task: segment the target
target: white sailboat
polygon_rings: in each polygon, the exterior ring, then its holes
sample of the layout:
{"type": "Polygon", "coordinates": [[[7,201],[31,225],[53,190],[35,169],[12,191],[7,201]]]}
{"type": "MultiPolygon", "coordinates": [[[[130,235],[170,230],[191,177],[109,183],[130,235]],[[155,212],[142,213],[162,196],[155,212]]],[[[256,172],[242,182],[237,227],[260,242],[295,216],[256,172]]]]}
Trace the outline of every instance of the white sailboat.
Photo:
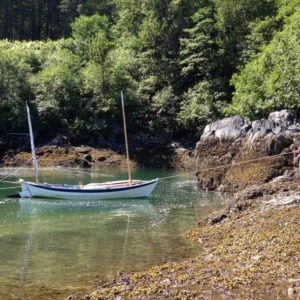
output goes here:
{"type": "Polygon", "coordinates": [[[128,171],[128,180],[106,182],[100,183],[92,183],[85,185],[72,185],[58,184],[40,183],[38,177],[38,165],[35,153],[35,149],[29,108],[26,102],[26,104],[31,145],[33,162],[35,170],[36,182],[31,182],[21,179],[19,180],[22,190],[19,194],[22,198],[43,197],[51,198],[72,199],[98,200],[105,199],[143,198],[148,197],[155,187],[158,182],[158,178],[149,181],[137,180],[132,180],[131,175],[131,171],[127,138],[126,124],[123,94],[121,91],[121,95],[123,118],[125,140],[128,171]]]}

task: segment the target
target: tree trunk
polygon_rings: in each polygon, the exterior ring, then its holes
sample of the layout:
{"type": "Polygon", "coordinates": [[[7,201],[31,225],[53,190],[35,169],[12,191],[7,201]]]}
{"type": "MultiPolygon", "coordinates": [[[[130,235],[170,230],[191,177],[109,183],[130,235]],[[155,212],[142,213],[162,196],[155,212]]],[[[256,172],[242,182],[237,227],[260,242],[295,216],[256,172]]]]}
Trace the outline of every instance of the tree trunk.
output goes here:
{"type": "Polygon", "coordinates": [[[31,9],[31,40],[36,40],[36,35],[37,37],[36,30],[36,1],[32,1],[34,2],[31,9]]]}

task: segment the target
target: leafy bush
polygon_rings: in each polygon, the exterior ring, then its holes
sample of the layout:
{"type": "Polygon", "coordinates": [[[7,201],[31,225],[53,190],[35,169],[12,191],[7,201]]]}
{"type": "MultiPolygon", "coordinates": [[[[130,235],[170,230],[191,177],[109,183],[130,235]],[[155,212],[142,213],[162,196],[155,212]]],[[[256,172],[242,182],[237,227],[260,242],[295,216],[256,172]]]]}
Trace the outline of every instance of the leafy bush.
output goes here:
{"type": "Polygon", "coordinates": [[[222,101],[220,101],[224,95],[221,93],[216,92],[217,88],[209,81],[203,81],[188,90],[183,99],[181,110],[178,116],[178,120],[185,128],[187,130],[198,138],[200,137],[202,131],[207,124],[221,117],[222,117],[221,112],[224,105],[222,101]]]}
{"type": "Polygon", "coordinates": [[[34,53],[30,52],[25,54],[15,49],[4,50],[3,48],[0,48],[0,120],[1,118],[0,127],[0,132],[17,131],[24,128],[24,125],[26,120],[25,105],[25,101],[29,101],[32,97],[32,93],[29,81],[30,74],[35,67],[36,61],[34,53]]]}
{"type": "Polygon", "coordinates": [[[300,54],[299,50],[300,38],[300,8],[288,20],[282,32],[278,33],[271,42],[262,49],[245,67],[241,72],[233,77],[232,82],[235,88],[233,103],[225,110],[228,115],[239,114],[249,119],[253,119],[267,116],[271,111],[283,109],[287,109],[300,108],[300,54]]]}

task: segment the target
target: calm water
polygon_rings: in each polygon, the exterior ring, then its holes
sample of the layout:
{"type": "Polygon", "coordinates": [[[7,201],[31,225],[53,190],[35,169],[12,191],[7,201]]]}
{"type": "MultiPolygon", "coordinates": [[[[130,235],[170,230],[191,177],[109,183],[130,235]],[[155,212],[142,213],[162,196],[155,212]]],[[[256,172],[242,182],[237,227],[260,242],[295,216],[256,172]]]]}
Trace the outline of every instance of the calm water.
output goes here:
{"type": "MultiPolygon", "coordinates": [[[[174,261],[194,255],[202,250],[179,236],[183,233],[193,227],[197,218],[221,207],[223,201],[214,194],[201,193],[196,190],[196,180],[192,175],[159,182],[153,193],[147,200],[116,200],[80,201],[41,199],[12,199],[6,197],[20,190],[0,190],[0,299],[63,299],[69,295],[84,294],[93,291],[98,283],[107,280],[120,271],[135,271],[168,261],[174,261]]],[[[81,180],[85,183],[115,180],[126,178],[126,173],[112,170],[57,169],[55,170],[41,170],[41,181],[76,184],[81,180]]],[[[145,170],[134,172],[133,178],[148,179],[172,175],[172,172],[164,170],[145,170]]],[[[8,170],[0,169],[0,175],[13,171],[19,177],[33,180],[32,171],[24,169],[8,170]]],[[[0,188],[8,185],[0,182],[0,188]]],[[[16,180],[16,177],[10,177],[9,180],[16,180]]]]}

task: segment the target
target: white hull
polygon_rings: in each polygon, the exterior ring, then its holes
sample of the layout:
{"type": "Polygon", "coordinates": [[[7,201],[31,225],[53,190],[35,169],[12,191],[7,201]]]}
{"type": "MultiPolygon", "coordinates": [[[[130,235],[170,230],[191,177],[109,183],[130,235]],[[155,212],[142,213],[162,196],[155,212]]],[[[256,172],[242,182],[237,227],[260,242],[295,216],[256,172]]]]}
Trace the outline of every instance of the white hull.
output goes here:
{"type": "Polygon", "coordinates": [[[20,193],[21,198],[25,198],[40,197],[79,200],[90,200],[113,199],[135,198],[139,198],[148,197],[156,186],[158,179],[140,182],[134,182],[134,184],[130,186],[124,186],[124,182],[120,182],[97,184],[92,184],[84,186],[59,186],[47,184],[36,184],[31,182],[27,182],[23,180],[20,181],[22,190],[20,193]]]}

